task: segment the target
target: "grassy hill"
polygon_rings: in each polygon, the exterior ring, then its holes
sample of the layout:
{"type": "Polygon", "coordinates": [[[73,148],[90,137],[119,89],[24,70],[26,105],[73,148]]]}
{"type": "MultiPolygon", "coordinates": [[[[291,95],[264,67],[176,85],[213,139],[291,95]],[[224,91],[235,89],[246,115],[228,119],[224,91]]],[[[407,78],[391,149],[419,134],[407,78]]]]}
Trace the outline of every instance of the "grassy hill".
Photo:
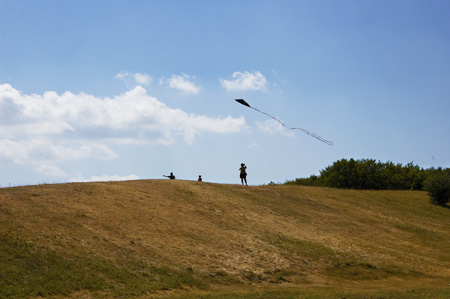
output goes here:
{"type": "Polygon", "coordinates": [[[362,191],[296,186],[253,186],[227,185],[175,180],[142,180],[138,181],[85,183],[30,186],[0,189],[0,298],[55,297],[97,298],[101,297],[244,298],[450,298],[450,209],[432,205],[426,193],[417,191],[362,191]]]}

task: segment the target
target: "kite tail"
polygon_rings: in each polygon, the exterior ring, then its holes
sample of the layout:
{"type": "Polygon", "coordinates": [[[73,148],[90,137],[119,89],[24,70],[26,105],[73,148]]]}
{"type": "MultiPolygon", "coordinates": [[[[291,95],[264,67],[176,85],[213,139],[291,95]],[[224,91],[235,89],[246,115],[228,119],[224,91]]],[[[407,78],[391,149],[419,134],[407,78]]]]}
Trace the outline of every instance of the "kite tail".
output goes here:
{"type": "Polygon", "coordinates": [[[280,124],[288,129],[295,130],[293,129],[302,131],[308,135],[317,139],[331,146],[333,146],[334,145],[332,141],[327,140],[316,134],[305,129],[299,128],[290,128],[285,125],[282,121],[268,114],[253,107],[249,106],[250,108],[255,110],[261,113],[266,115],[271,118],[280,123],[280,124]]]}
{"type": "Polygon", "coordinates": [[[255,108],[250,106],[250,108],[255,110],[259,112],[268,116],[281,124],[282,126],[287,127],[282,121],[266,113],[255,108]]]}
{"type": "Polygon", "coordinates": [[[280,120],[260,110],[250,106],[245,100],[241,99],[236,99],[237,102],[252,109],[265,115],[273,119],[278,122],[283,126],[288,129],[290,129],[294,130],[294,129],[302,131],[308,135],[317,139],[331,146],[335,145],[330,141],[325,139],[320,136],[305,129],[299,128],[289,128],[280,120]]]}
{"type": "Polygon", "coordinates": [[[294,129],[302,131],[308,135],[317,139],[331,146],[333,146],[334,145],[332,141],[327,140],[320,136],[316,134],[305,129],[299,128],[288,128],[290,129],[294,129]]]}

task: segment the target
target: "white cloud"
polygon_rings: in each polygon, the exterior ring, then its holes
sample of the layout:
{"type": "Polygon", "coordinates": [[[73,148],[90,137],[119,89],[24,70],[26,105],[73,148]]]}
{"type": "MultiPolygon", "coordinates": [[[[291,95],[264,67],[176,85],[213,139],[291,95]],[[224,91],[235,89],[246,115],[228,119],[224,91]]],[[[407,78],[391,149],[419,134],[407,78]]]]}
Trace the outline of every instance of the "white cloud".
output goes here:
{"type": "Polygon", "coordinates": [[[53,176],[66,176],[65,172],[56,166],[56,164],[75,159],[90,158],[94,158],[106,160],[110,160],[116,158],[117,154],[103,144],[90,143],[82,145],[71,144],[71,146],[56,144],[47,138],[38,136],[30,139],[13,140],[9,139],[0,139],[0,159],[11,161],[17,164],[24,165],[29,165],[35,170],[40,173],[53,176]]]}
{"type": "Polygon", "coordinates": [[[153,80],[152,76],[149,75],[144,73],[121,72],[120,72],[114,77],[123,81],[127,84],[127,86],[144,85],[149,85],[153,80]]]}
{"type": "Polygon", "coordinates": [[[137,73],[135,73],[133,77],[137,83],[145,85],[149,85],[151,83],[152,79],[152,77],[147,74],[137,73]]]}
{"type": "Polygon", "coordinates": [[[111,181],[122,181],[133,180],[137,180],[140,178],[136,175],[134,174],[126,175],[128,176],[110,175],[104,174],[100,176],[93,176],[89,178],[84,178],[81,174],[76,177],[70,179],[69,182],[92,182],[111,181]]]}
{"type": "Polygon", "coordinates": [[[194,83],[189,80],[190,76],[186,74],[182,73],[181,75],[172,75],[171,78],[167,79],[161,79],[160,81],[160,85],[162,85],[166,84],[171,88],[176,89],[184,93],[189,94],[198,94],[200,91],[200,87],[198,86],[194,83]]]}
{"type": "Polygon", "coordinates": [[[272,119],[268,119],[270,120],[267,120],[263,123],[259,122],[255,122],[259,130],[265,133],[272,135],[294,136],[295,134],[293,131],[288,129],[278,122],[272,119]]]}
{"type": "Polygon", "coordinates": [[[244,117],[210,117],[202,115],[189,114],[179,109],[174,109],[148,95],[145,89],[138,86],[127,92],[111,98],[100,98],[83,93],[75,94],[68,92],[59,95],[55,92],[46,92],[42,95],[35,94],[29,95],[23,94],[8,84],[0,84],[0,159],[11,161],[18,164],[29,165],[39,172],[57,176],[65,175],[64,171],[57,167],[58,163],[66,162],[75,159],[93,158],[110,160],[118,157],[111,147],[117,144],[156,144],[169,145],[174,143],[178,135],[183,136],[186,143],[192,144],[197,136],[204,132],[222,134],[238,132],[246,127],[244,117]]]}
{"type": "Polygon", "coordinates": [[[266,78],[259,71],[255,71],[251,72],[246,71],[244,72],[234,72],[232,76],[234,80],[226,80],[221,78],[220,81],[222,85],[226,90],[231,91],[242,91],[253,90],[266,91],[268,82],[266,78]]]}

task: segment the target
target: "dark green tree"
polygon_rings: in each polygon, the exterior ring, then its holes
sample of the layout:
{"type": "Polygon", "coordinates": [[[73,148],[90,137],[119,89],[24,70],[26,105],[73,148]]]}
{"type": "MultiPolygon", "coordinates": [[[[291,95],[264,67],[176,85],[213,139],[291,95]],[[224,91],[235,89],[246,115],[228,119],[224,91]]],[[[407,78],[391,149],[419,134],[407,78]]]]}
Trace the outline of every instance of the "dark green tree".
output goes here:
{"type": "Polygon", "coordinates": [[[449,169],[443,170],[439,167],[437,170],[433,171],[426,181],[426,188],[430,196],[432,201],[437,204],[444,206],[449,202],[450,198],[450,173],[449,169]]]}
{"type": "Polygon", "coordinates": [[[366,159],[356,160],[352,158],[350,160],[342,159],[335,162],[331,165],[320,171],[320,176],[312,176],[308,178],[298,178],[293,181],[287,181],[286,184],[291,184],[317,186],[322,186],[335,188],[356,189],[366,189],[379,190],[383,189],[392,190],[423,190],[425,180],[429,174],[429,171],[419,167],[411,162],[404,166],[401,163],[395,164],[389,161],[384,163],[373,159],[366,159]]]}

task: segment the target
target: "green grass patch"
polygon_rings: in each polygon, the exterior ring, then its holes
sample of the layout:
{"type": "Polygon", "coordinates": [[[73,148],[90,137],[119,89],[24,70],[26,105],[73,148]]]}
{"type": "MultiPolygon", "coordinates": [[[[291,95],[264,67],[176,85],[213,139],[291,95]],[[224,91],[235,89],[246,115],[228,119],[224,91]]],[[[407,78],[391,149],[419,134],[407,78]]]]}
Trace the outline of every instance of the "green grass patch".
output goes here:
{"type": "Polygon", "coordinates": [[[81,290],[89,290],[93,291],[103,289],[105,285],[103,280],[89,272],[85,272],[78,264],[64,258],[50,251],[41,249],[32,244],[24,242],[20,240],[14,240],[0,233],[0,297],[22,298],[32,296],[67,295],[74,291],[81,290]]]}
{"type": "Polygon", "coordinates": [[[333,276],[337,278],[349,280],[378,280],[387,278],[391,276],[400,277],[412,277],[423,276],[423,274],[417,271],[413,270],[409,270],[403,267],[399,267],[395,265],[375,265],[371,263],[350,261],[346,262],[339,262],[330,267],[328,267],[327,272],[330,276],[333,276]]]}
{"type": "Polygon", "coordinates": [[[285,254],[298,256],[306,260],[317,261],[332,261],[336,259],[336,253],[330,248],[323,245],[305,240],[296,239],[280,234],[275,235],[267,235],[261,238],[261,240],[268,242],[272,245],[277,247],[286,253],[285,254]]]}
{"type": "Polygon", "coordinates": [[[31,243],[12,238],[4,234],[0,234],[0,298],[23,298],[35,296],[50,296],[55,295],[68,296],[74,292],[82,290],[87,290],[93,292],[108,292],[114,296],[135,295],[140,295],[162,290],[180,289],[186,287],[205,289],[206,285],[200,280],[195,278],[191,270],[178,271],[165,267],[148,266],[131,260],[125,261],[120,267],[100,258],[85,256],[63,256],[48,249],[39,247],[31,243]]]}
{"type": "Polygon", "coordinates": [[[369,263],[345,262],[346,263],[339,262],[328,269],[329,274],[343,279],[360,280],[368,280],[381,279],[385,278],[389,276],[389,271],[383,268],[381,268],[369,263]]]}
{"type": "Polygon", "coordinates": [[[347,291],[324,287],[303,287],[300,288],[266,289],[254,291],[227,292],[223,293],[196,294],[171,295],[163,298],[182,299],[268,299],[335,299],[339,298],[352,299],[402,299],[406,298],[411,299],[445,299],[450,298],[450,290],[429,288],[404,290],[371,289],[364,291],[347,291]]]}

